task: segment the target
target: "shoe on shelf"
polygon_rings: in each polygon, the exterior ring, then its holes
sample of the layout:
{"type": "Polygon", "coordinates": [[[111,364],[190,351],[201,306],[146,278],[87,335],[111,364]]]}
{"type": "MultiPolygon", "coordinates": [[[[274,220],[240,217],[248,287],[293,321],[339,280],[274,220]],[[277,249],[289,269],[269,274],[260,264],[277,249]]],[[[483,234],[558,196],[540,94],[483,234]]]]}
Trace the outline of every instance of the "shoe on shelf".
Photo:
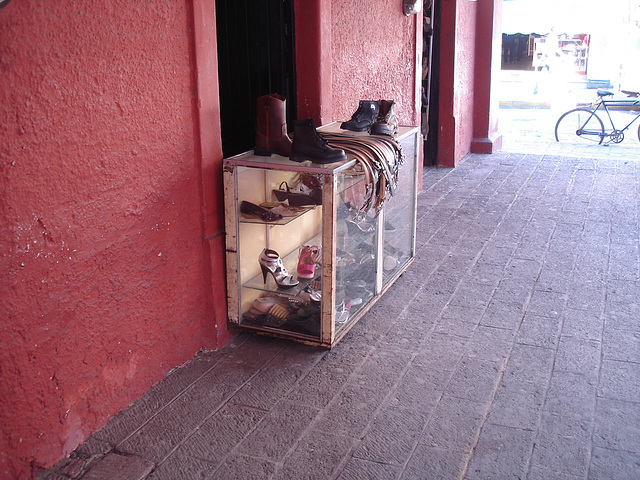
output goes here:
{"type": "Polygon", "coordinates": [[[267,284],[267,277],[270,273],[279,288],[290,288],[299,284],[298,280],[289,275],[278,253],[274,250],[265,248],[259,256],[259,262],[262,271],[264,284],[267,284]]]}
{"type": "Polygon", "coordinates": [[[348,233],[351,236],[362,233],[370,233],[375,232],[376,228],[375,225],[369,222],[365,221],[358,222],[354,220],[347,220],[346,222],[348,233]]]}
{"type": "Polygon", "coordinates": [[[280,202],[288,201],[290,206],[322,205],[322,192],[320,188],[311,189],[301,182],[293,188],[290,187],[287,182],[282,182],[277,190],[272,190],[273,193],[280,202]]]}
{"type": "Polygon", "coordinates": [[[315,266],[320,262],[321,256],[321,251],[320,247],[314,245],[310,246],[305,245],[299,248],[299,257],[297,271],[298,278],[307,279],[313,279],[315,276],[315,266]]]}
{"type": "Polygon", "coordinates": [[[367,131],[376,120],[377,120],[379,112],[379,105],[378,101],[360,100],[358,109],[353,114],[350,120],[343,122],[340,127],[342,129],[358,132],[362,132],[367,131]]]}
{"type": "Polygon", "coordinates": [[[270,94],[257,98],[257,116],[256,137],[254,151],[255,155],[265,156],[269,156],[273,153],[279,154],[286,157],[290,155],[292,142],[287,132],[286,111],[286,98],[277,94],[270,94]]]}
{"type": "Polygon", "coordinates": [[[377,118],[370,128],[370,134],[375,135],[381,135],[394,136],[398,131],[398,121],[394,111],[395,104],[394,100],[379,100],[379,110],[377,118]]]}
{"type": "Polygon", "coordinates": [[[281,215],[284,217],[294,217],[299,215],[307,209],[301,206],[292,206],[285,203],[269,202],[264,202],[259,205],[273,213],[281,215]]]}
{"type": "Polygon", "coordinates": [[[246,218],[256,218],[261,220],[265,222],[274,222],[279,220],[283,218],[282,215],[272,212],[268,209],[259,206],[250,202],[246,201],[241,202],[240,210],[241,214],[246,218]]]}
{"type": "Polygon", "coordinates": [[[294,123],[294,127],[293,142],[291,150],[290,160],[297,162],[302,162],[309,160],[315,163],[324,164],[347,160],[344,150],[331,148],[327,141],[318,133],[313,119],[307,119],[305,120],[299,120],[294,123]]]}

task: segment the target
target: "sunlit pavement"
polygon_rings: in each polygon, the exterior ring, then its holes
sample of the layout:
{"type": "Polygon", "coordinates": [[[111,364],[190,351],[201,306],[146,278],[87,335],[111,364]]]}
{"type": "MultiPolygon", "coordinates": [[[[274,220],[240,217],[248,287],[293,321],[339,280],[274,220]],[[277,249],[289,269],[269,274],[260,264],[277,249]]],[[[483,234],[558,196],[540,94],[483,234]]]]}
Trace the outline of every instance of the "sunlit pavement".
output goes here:
{"type": "MultiPolygon", "coordinates": [[[[497,94],[500,100],[499,119],[499,130],[503,135],[502,151],[511,152],[574,156],[584,158],[606,156],[611,158],[635,160],[640,158],[640,141],[638,137],[639,119],[624,132],[625,138],[621,144],[598,145],[586,140],[577,139],[572,143],[560,143],[555,140],[554,131],[557,120],[566,111],[598,100],[597,89],[587,89],[585,81],[572,76],[569,80],[538,72],[507,72],[503,71],[497,94]]],[[[619,112],[612,112],[616,128],[621,128],[629,122],[634,114],[619,112]]],[[[610,130],[611,126],[605,114],[599,113],[606,129],[610,130]]],[[[627,99],[624,95],[616,92],[616,98],[627,99]]]]}

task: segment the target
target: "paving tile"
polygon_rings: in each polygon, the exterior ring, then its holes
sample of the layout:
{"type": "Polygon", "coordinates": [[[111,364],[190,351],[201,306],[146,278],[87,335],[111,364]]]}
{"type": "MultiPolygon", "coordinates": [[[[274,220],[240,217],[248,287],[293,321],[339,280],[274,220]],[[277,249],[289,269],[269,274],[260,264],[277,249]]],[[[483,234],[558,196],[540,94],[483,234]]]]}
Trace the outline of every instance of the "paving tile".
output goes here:
{"type": "Polygon", "coordinates": [[[545,414],[542,419],[538,434],[536,438],[530,463],[531,467],[538,467],[549,469],[554,472],[578,476],[584,478],[588,470],[591,446],[590,441],[592,426],[592,419],[588,417],[580,420],[573,416],[562,416],[545,414]]]}
{"type": "Polygon", "coordinates": [[[98,456],[104,455],[111,451],[113,447],[110,443],[100,440],[93,435],[92,435],[75,450],[74,454],[81,458],[88,459],[98,456]]]}
{"type": "Polygon", "coordinates": [[[593,415],[596,403],[597,379],[590,375],[585,375],[581,373],[568,372],[555,370],[552,374],[548,390],[546,394],[546,401],[544,407],[545,411],[553,414],[569,416],[572,415],[593,415]]]}
{"type": "Polygon", "coordinates": [[[292,402],[302,405],[306,405],[311,407],[322,408],[326,406],[347,381],[350,376],[357,367],[349,364],[338,363],[327,361],[326,357],[312,368],[294,387],[287,395],[287,399],[292,402]]]}
{"type": "Polygon", "coordinates": [[[552,349],[556,346],[559,341],[562,323],[560,316],[539,316],[528,311],[526,312],[515,338],[515,342],[523,345],[527,345],[552,349]]]}
{"type": "Polygon", "coordinates": [[[434,333],[458,336],[459,337],[471,337],[475,329],[479,323],[483,313],[483,309],[479,308],[472,308],[456,305],[450,305],[443,309],[441,317],[435,326],[434,333]]]}
{"type": "Polygon", "coordinates": [[[600,383],[598,391],[598,396],[614,399],[635,402],[640,398],[640,369],[637,363],[624,362],[606,359],[602,361],[602,366],[600,374],[600,383]]]}
{"type": "Polygon", "coordinates": [[[553,365],[555,352],[551,349],[541,347],[519,344],[515,344],[507,363],[503,377],[507,381],[514,379],[521,379],[541,385],[547,385],[553,365]]]}
{"type": "Polygon", "coordinates": [[[282,459],[318,414],[319,410],[314,408],[289,402],[280,402],[266,415],[252,432],[237,446],[237,452],[241,454],[266,458],[277,462],[282,459]]]}
{"type": "Polygon", "coordinates": [[[475,358],[463,357],[454,371],[450,381],[446,387],[445,394],[455,397],[481,402],[489,402],[493,399],[501,374],[501,370],[504,362],[498,361],[483,360],[475,358]]]}
{"type": "Polygon", "coordinates": [[[32,475],[33,480],[65,480],[81,478],[84,473],[94,464],[98,463],[100,459],[99,457],[91,458],[83,458],[74,453],[70,456],[62,459],[56,463],[56,465],[48,470],[37,469],[32,475]]]}
{"type": "Polygon", "coordinates": [[[344,469],[335,480],[359,480],[382,479],[386,479],[391,480],[400,478],[402,472],[402,468],[396,465],[391,465],[368,461],[356,458],[352,458],[347,464],[344,469]]]}
{"type": "Polygon", "coordinates": [[[151,472],[155,465],[151,462],[139,457],[131,455],[123,455],[114,453],[110,453],[94,465],[82,478],[88,480],[110,480],[118,478],[130,480],[142,480],[151,472]]]}
{"type": "Polygon", "coordinates": [[[535,466],[530,468],[527,474],[527,480],[547,480],[551,479],[556,480],[583,480],[585,477],[581,475],[573,475],[555,471],[553,469],[549,469],[535,466]]]}
{"type": "Polygon", "coordinates": [[[234,454],[227,458],[227,460],[216,470],[214,478],[228,480],[262,480],[272,478],[276,470],[277,465],[270,461],[262,458],[258,458],[234,454]]]}
{"type": "Polygon", "coordinates": [[[638,454],[640,443],[640,404],[637,397],[634,402],[628,402],[602,398],[598,398],[596,406],[595,419],[595,425],[593,437],[593,444],[599,447],[614,450],[621,450],[638,454]]]}
{"type": "Polygon", "coordinates": [[[186,456],[203,459],[215,464],[221,462],[245,437],[248,433],[255,429],[262,419],[267,415],[266,411],[249,407],[230,404],[224,407],[207,420],[190,436],[181,444],[174,455],[186,456]]]}
{"type": "Polygon", "coordinates": [[[366,359],[369,354],[375,350],[375,345],[367,343],[360,343],[352,341],[348,342],[340,342],[329,351],[325,353],[324,359],[329,362],[336,365],[346,365],[357,366],[362,364],[366,359]]]}
{"type": "Polygon", "coordinates": [[[176,452],[154,470],[152,474],[148,476],[148,480],[213,480],[217,478],[215,474],[218,465],[210,463],[201,459],[189,456],[176,452]]]}
{"type": "Polygon", "coordinates": [[[187,433],[195,429],[198,425],[224,405],[234,392],[234,387],[204,380],[195,383],[179,397],[150,420],[150,424],[181,431],[187,433]]]}
{"type": "Polygon", "coordinates": [[[512,330],[504,329],[482,325],[479,325],[474,331],[467,344],[464,354],[467,357],[487,360],[502,361],[509,355],[513,342],[514,334],[512,330]]]}
{"type": "Polygon", "coordinates": [[[530,455],[534,442],[534,433],[530,431],[509,427],[487,424],[482,429],[481,436],[473,451],[473,455],[469,463],[465,479],[472,480],[493,478],[497,479],[518,478],[525,478],[530,455]]]}
{"type": "Polygon", "coordinates": [[[625,330],[605,329],[602,338],[602,355],[604,359],[640,363],[640,332],[629,331],[625,330]]]}
{"type": "Polygon", "coordinates": [[[636,299],[632,301],[611,301],[607,306],[605,312],[605,327],[608,328],[640,332],[640,322],[638,322],[638,318],[640,318],[640,302],[636,299]]]}
{"type": "Polygon", "coordinates": [[[421,351],[414,357],[414,363],[427,365],[433,368],[439,368],[447,370],[453,369],[459,359],[467,350],[468,338],[433,332],[425,341],[421,347],[421,351]]]}
{"type": "Polygon", "coordinates": [[[450,378],[452,371],[436,370],[420,365],[412,365],[408,370],[392,392],[389,401],[389,408],[405,408],[415,410],[422,412],[431,412],[441,397],[450,378]]]}
{"type": "Polygon", "coordinates": [[[401,352],[379,349],[368,357],[364,364],[359,367],[349,378],[349,383],[355,384],[374,389],[380,389],[384,391],[389,391],[393,385],[399,381],[412,359],[412,352],[401,352]]]}
{"type": "Polygon", "coordinates": [[[293,387],[298,378],[302,377],[312,365],[303,365],[293,361],[288,364],[270,364],[266,366],[247,382],[230,398],[230,402],[240,405],[252,406],[257,408],[268,409],[280,399],[282,395],[293,387]]]}
{"type": "Polygon", "coordinates": [[[417,352],[428,334],[431,333],[437,319],[421,309],[416,315],[412,312],[405,312],[405,316],[384,336],[379,346],[383,349],[401,352],[417,352]]]}
{"type": "Polygon", "coordinates": [[[567,295],[560,293],[535,290],[532,295],[528,306],[526,312],[540,317],[557,318],[561,316],[564,310],[567,299],[567,295]]]}
{"type": "Polygon", "coordinates": [[[482,311],[487,307],[491,299],[496,285],[486,284],[472,276],[462,280],[449,303],[449,307],[461,307],[471,309],[478,309],[482,311]]]}
{"type": "Polygon", "coordinates": [[[470,338],[478,324],[478,320],[473,318],[473,316],[466,317],[461,316],[459,317],[441,317],[434,327],[434,333],[438,334],[449,335],[466,338],[470,338]]]}
{"type": "Polygon", "coordinates": [[[180,431],[160,427],[152,424],[148,424],[138,431],[132,436],[117,446],[118,451],[132,455],[136,455],[156,463],[160,463],[183,441],[187,438],[188,434],[180,431]]]}
{"type": "Polygon", "coordinates": [[[575,274],[577,285],[574,285],[567,289],[567,308],[570,308],[595,313],[600,313],[603,309],[605,301],[606,290],[605,286],[585,286],[583,278],[590,276],[590,272],[583,273],[578,269],[575,274]]]}
{"type": "Polygon", "coordinates": [[[353,453],[354,457],[381,463],[402,465],[407,461],[419,439],[429,418],[430,412],[420,411],[414,409],[400,408],[389,408],[381,411],[373,420],[371,426],[366,433],[360,444],[353,453]]]}
{"type": "Polygon", "coordinates": [[[524,306],[522,303],[506,298],[501,299],[495,298],[491,300],[480,321],[480,325],[505,329],[515,330],[520,323],[524,313],[524,306]]]}
{"type": "Polygon", "coordinates": [[[602,339],[602,335],[604,320],[600,314],[571,309],[567,309],[564,313],[562,320],[562,337],[572,337],[578,340],[592,340],[599,341],[602,339]]]}
{"type": "Polygon", "coordinates": [[[426,445],[457,451],[464,451],[469,448],[484,421],[489,404],[453,397],[443,397],[439,402],[430,419],[420,443],[426,445]]]}
{"type": "Polygon", "coordinates": [[[629,303],[634,304],[640,296],[640,282],[636,281],[632,282],[612,279],[607,280],[607,300],[610,304],[614,304],[623,303],[621,304],[629,303]]]}
{"type": "Polygon", "coordinates": [[[69,480],[70,477],[67,476],[56,472],[47,472],[45,471],[43,475],[46,475],[46,477],[37,476],[37,480],[41,480],[41,478],[44,478],[44,480],[69,480]]]}
{"type": "Polygon", "coordinates": [[[437,447],[425,445],[418,445],[406,467],[401,477],[402,480],[444,479],[449,479],[458,478],[463,469],[465,464],[464,460],[465,456],[462,451],[453,451],[437,447]]]}
{"type": "Polygon", "coordinates": [[[539,422],[545,400],[546,385],[530,382],[523,378],[503,379],[497,390],[488,415],[487,422],[492,424],[535,431],[539,422]]]}
{"type": "Polygon", "coordinates": [[[358,385],[346,385],[336,396],[332,402],[320,413],[314,428],[321,431],[356,438],[360,437],[385,397],[390,392],[380,389],[374,389],[358,385]]]}
{"type": "Polygon", "coordinates": [[[299,442],[281,469],[277,471],[273,478],[275,480],[314,480],[322,478],[333,478],[345,459],[350,456],[356,442],[354,439],[317,431],[309,431],[307,435],[299,442]]]}
{"type": "Polygon", "coordinates": [[[591,462],[588,477],[589,480],[608,480],[614,478],[617,480],[637,480],[640,476],[640,458],[637,451],[633,452],[628,452],[615,450],[611,450],[598,447],[594,447],[592,453],[591,462]]]}
{"type": "Polygon", "coordinates": [[[268,363],[272,359],[286,347],[288,342],[284,340],[275,339],[256,335],[247,335],[242,342],[232,348],[226,347],[228,350],[227,357],[234,360],[241,361],[250,368],[257,369],[268,363]]]}
{"type": "Polygon", "coordinates": [[[600,367],[601,357],[601,342],[596,340],[589,339],[585,340],[572,337],[567,337],[561,336],[556,355],[554,369],[588,375],[596,375],[600,367]]]}

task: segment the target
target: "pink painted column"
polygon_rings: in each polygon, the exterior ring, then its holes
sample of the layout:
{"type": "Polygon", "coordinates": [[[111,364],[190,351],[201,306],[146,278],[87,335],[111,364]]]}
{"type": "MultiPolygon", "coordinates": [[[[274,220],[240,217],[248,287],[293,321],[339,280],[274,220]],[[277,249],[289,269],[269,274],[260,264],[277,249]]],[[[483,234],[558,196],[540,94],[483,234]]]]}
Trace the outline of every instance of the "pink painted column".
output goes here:
{"type": "Polygon", "coordinates": [[[471,153],[492,153],[501,149],[502,145],[502,135],[498,130],[498,113],[499,105],[497,96],[494,92],[499,82],[499,76],[501,65],[501,26],[502,0],[488,0],[478,2],[477,9],[476,54],[474,80],[474,98],[473,135],[471,146],[471,153]]]}
{"type": "Polygon", "coordinates": [[[299,119],[313,118],[317,126],[333,121],[332,117],[331,34],[331,0],[295,0],[294,7],[295,14],[297,87],[297,111],[299,119]]]}

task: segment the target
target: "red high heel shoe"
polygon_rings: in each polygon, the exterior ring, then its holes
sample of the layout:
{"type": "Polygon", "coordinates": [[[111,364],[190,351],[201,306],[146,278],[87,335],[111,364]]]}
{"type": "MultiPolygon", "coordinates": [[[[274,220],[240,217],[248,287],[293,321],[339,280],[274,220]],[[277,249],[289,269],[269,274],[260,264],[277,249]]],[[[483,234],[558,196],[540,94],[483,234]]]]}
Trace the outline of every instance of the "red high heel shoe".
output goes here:
{"type": "Polygon", "coordinates": [[[317,246],[303,246],[300,248],[299,259],[297,269],[297,274],[299,278],[308,279],[312,279],[315,275],[315,265],[320,262],[321,254],[321,249],[317,246]]]}

